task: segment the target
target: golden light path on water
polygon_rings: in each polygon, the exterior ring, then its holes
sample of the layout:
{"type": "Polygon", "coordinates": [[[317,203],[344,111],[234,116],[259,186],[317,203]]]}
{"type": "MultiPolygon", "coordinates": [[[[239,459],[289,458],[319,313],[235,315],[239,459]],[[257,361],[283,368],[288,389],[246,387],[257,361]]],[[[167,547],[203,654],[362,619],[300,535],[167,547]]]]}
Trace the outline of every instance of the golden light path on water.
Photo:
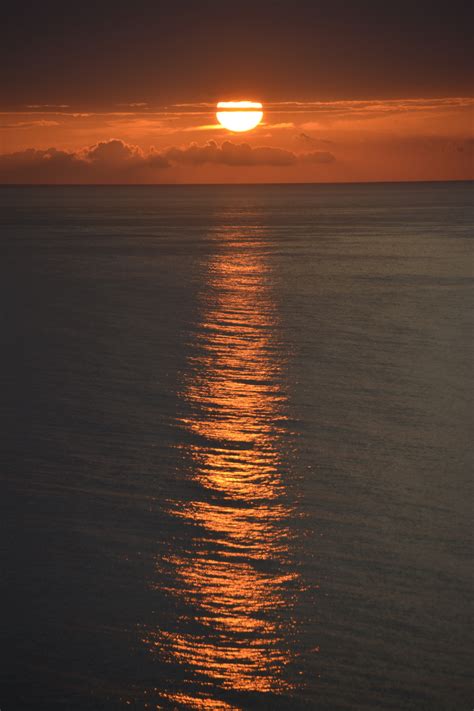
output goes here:
{"type": "Polygon", "coordinates": [[[194,541],[184,553],[171,554],[165,563],[172,569],[168,592],[186,604],[189,620],[181,618],[174,628],[151,632],[146,641],[160,656],[183,667],[186,690],[172,691],[166,696],[174,708],[239,709],[225,693],[279,694],[291,688],[283,673],[292,656],[286,627],[291,616],[291,592],[297,585],[297,575],[289,563],[291,556],[288,519],[292,512],[286,502],[279,440],[285,420],[285,397],[281,384],[282,357],[276,334],[276,309],[268,283],[268,267],[260,235],[230,231],[217,236],[216,252],[209,265],[208,281],[202,294],[202,319],[195,333],[196,342],[190,370],[193,374],[182,393],[188,415],[181,420],[190,442],[186,447],[192,462],[192,478],[203,494],[173,508],[173,515],[193,528],[194,541]]]}

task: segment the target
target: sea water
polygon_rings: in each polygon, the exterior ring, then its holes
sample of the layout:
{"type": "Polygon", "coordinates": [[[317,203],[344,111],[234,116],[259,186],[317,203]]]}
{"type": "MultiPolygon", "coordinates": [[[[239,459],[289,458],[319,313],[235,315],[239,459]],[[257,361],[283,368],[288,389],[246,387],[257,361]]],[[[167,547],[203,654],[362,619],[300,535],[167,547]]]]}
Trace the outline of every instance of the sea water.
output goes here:
{"type": "Polygon", "coordinates": [[[0,193],[2,512],[2,644],[1,711],[121,709],[470,709],[469,650],[470,545],[468,463],[470,421],[472,184],[428,184],[156,187],[2,187],[0,193]]]}

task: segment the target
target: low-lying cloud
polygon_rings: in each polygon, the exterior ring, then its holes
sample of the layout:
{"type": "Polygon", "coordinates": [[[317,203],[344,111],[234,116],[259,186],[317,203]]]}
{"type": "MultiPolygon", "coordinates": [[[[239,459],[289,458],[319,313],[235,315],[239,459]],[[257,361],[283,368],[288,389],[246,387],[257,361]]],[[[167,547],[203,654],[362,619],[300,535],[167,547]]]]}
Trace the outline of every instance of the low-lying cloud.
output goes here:
{"type": "Polygon", "coordinates": [[[163,153],[170,162],[192,165],[202,165],[208,163],[232,166],[283,166],[292,165],[297,162],[297,155],[284,149],[273,147],[252,147],[247,143],[236,144],[226,141],[219,146],[215,141],[210,141],[203,146],[193,144],[186,148],[170,148],[163,153]]]}
{"type": "Polygon", "coordinates": [[[213,140],[203,145],[193,144],[186,147],[171,147],[161,151],[151,149],[147,152],[119,139],[111,139],[75,152],[64,151],[53,148],[45,150],[29,149],[13,153],[0,155],[0,183],[91,183],[162,182],[167,172],[178,166],[195,167],[213,165],[241,168],[269,167],[282,168],[305,163],[326,164],[336,161],[334,155],[327,151],[315,151],[299,153],[276,147],[267,146],[253,147],[246,143],[235,144],[227,140],[220,145],[213,140]]]}

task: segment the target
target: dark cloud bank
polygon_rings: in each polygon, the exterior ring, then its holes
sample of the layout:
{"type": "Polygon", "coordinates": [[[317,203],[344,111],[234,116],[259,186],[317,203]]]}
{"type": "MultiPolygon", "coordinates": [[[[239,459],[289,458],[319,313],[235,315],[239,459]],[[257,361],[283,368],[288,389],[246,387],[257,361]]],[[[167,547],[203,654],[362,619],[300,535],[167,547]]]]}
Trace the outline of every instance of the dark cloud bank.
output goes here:
{"type": "Polygon", "coordinates": [[[300,164],[325,164],[335,162],[335,156],[325,151],[298,153],[275,147],[252,147],[247,143],[235,144],[227,141],[220,145],[213,141],[201,146],[194,144],[184,148],[172,147],[160,152],[153,149],[146,153],[139,148],[117,139],[110,139],[80,151],[68,152],[50,148],[46,150],[29,149],[19,152],[0,155],[0,183],[91,183],[164,182],[167,172],[175,166],[197,167],[207,165],[217,165],[249,168],[261,166],[283,168],[300,164]]]}

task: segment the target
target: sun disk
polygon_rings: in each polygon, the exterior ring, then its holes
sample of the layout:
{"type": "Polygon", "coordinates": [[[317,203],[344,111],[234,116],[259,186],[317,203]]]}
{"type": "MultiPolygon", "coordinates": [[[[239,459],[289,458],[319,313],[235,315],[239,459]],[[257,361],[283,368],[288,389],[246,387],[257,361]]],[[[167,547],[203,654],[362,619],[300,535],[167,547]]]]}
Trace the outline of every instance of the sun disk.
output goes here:
{"type": "Polygon", "coordinates": [[[248,101],[232,101],[228,102],[219,102],[217,106],[218,110],[216,114],[217,119],[222,126],[232,132],[243,132],[248,131],[256,127],[261,121],[263,117],[263,108],[261,103],[248,101]]]}

